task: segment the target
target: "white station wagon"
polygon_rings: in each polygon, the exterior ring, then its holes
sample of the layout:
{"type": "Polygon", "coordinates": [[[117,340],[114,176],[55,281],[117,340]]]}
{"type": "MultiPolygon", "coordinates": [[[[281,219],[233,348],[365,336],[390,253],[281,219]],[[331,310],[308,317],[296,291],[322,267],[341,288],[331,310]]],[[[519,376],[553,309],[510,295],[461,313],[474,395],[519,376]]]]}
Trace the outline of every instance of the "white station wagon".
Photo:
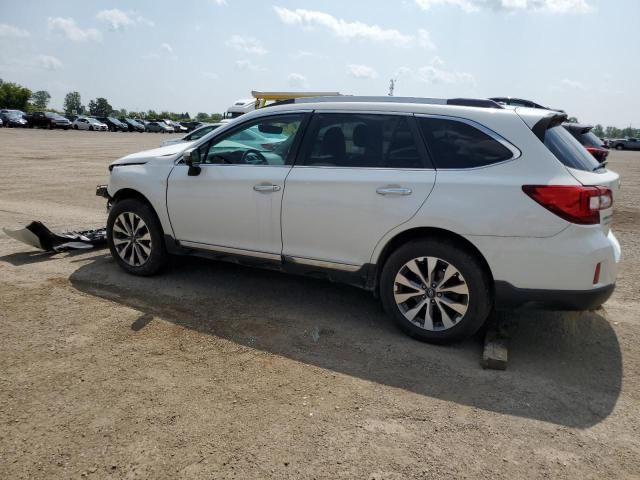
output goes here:
{"type": "Polygon", "coordinates": [[[528,303],[551,308],[579,310],[598,308],[613,293],[621,250],[611,228],[613,200],[619,187],[619,176],[598,163],[561,125],[567,115],[549,110],[505,107],[489,100],[380,97],[325,97],[287,102],[251,112],[193,142],[174,145],[130,155],[111,163],[109,184],[98,191],[109,199],[108,240],[112,256],[125,271],[137,275],[154,275],[164,267],[170,254],[205,256],[324,277],[368,289],[378,295],[389,315],[410,335],[424,341],[445,342],[464,338],[480,328],[493,308],[528,303]],[[245,131],[257,131],[271,141],[243,143],[245,131]]]}

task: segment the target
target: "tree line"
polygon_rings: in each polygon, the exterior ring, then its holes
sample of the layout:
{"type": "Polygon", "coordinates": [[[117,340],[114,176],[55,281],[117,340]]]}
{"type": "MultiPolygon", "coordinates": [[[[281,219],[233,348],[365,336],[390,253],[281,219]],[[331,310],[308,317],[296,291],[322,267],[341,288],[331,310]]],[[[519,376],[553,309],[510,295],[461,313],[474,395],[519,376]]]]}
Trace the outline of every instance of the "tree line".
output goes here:
{"type": "MultiPolygon", "coordinates": [[[[62,112],[48,107],[51,97],[49,93],[43,90],[34,92],[27,88],[16,83],[0,80],[0,108],[21,110],[27,112],[46,110],[66,115],[87,115],[103,117],[113,116],[120,118],[124,117],[142,119],[170,119],[176,121],[188,121],[192,119],[188,112],[155,111],[151,109],[146,111],[129,111],[123,108],[117,109],[113,107],[105,97],[99,97],[89,100],[86,106],[83,104],[80,93],[76,91],[70,92],[65,95],[62,112]]],[[[203,122],[217,122],[222,119],[222,115],[218,113],[198,112],[194,119],[203,122]]]]}
{"type": "MultiPolygon", "coordinates": [[[[143,119],[170,119],[176,121],[187,121],[193,119],[188,112],[178,113],[174,112],[149,110],[145,111],[128,111],[124,108],[114,109],[105,97],[98,97],[89,101],[87,105],[83,105],[80,92],[74,91],[66,94],[63,103],[63,112],[56,112],[68,115],[88,115],[104,117],[113,116],[120,118],[125,117],[143,119]]],[[[6,82],[0,79],[0,108],[16,109],[28,112],[46,110],[52,96],[46,91],[42,90],[34,92],[27,88],[12,82],[6,82]]],[[[621,128],[596,124],[592,130],[595,135],[601,138],[613,138],[640,137],[640,129],[631,127],[621,128]]],[[[216,123],[221,119],[222,115],[218,113],[198,112],[194,118],[199,121],[216,123]]],[[[578,119],[570,116],[569,122],[577,123],[578,119]]],[[[56,111],[52,109],[48,111],[56,111]]]]}

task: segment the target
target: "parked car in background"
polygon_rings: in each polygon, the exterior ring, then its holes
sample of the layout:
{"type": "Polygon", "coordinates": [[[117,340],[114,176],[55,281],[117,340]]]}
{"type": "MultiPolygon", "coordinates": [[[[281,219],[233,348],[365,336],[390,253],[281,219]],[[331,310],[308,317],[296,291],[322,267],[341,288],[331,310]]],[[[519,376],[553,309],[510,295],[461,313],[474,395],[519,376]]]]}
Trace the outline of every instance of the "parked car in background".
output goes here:
{"type": "Polygon", "coordinates": [[[163,122],[152,121],[147,123],[145,127],[145,132],[164,133],[174,133],[174,129],[168,125],[163,122]]]}
{"type": "Polygon", "coordinates": [[[130,118],[121,118],[120,121],[127,125],[129,131],[132,132],[132,131],[139,132],[144,132],[145,128],[143,124],[138,121],[135,120],[130,118]]]}
{"type": "Polygon", "coordinates": [[[4,122],[0,116],[0,127],[3,127],[4,126],[4,122]]]}
{"type": "Polygon", "coordinates": [[[164,141],[161,145],[164,146],[173,144],[193,141],[199,139],[222,125],[222,123],[214,123],[216,124],[205,125],[182,137],[169,139],[164,141]]]}
{"type": "Polygon", "coordinates": [[[601,163],[605,162],[609,154],[609,150],[604,145],[600,138],[599,138],[592,132],[593,126],[576,123],[564,123],[563,126],[581,144],[601,163]]]}
{"type": "Polygon", "coordinates": [[[389,316],[410,336],[427,341],[449,343],[477,332],[495,307],[528,303],[569,310],[594,310],[613,293],[622,250],[612,231],[613,206],[619,187],[619,175],[598,163],[562,125],[568,116],[558,112],[528,108],[507,109],[489,100],[404,99],[396,97],[327,97],[261,109],[247,114],[193,142],[131,154],[110,164],[108,188],[99,188],[111,204],[107,225],[107,238],[112,257],[126,272],[141,276],[154,275],[167,265],[170,254],[206,256],[342,281],[376,292],[389,316]],[[255,147],[253,133],[276,136],[281,140],[271,149],[255,147]]]}
{"type": "Polygon", "coordinates": [[[124,132],[128,132],[129,130],[128,126],[116,118],[114,117],[92,117],[107,125],[108,130],[114,132],[119,131],[124,132]]]}
{"type": "Polygon", "coordinates": [[[164,123],[174,128],[174,132],[177,133],[187,133],[187,131],[186,127],[184,127],[178,122],[168,119],[163,119],[164,123]]]}
{"type": "Polygon", "coordinates": [[[618,150],[640,150],[640,141],[635,138],[629,138],[625,139],[614,139],[609,142],[611,148],[618,150]]]}
{"type": "Polygon", "coordinates": [[[180,122],[181,126],[185,127],[187,129],[187,133],[195,130],[207,124],[204,123],[199,121],[190,121],[188,122],[180,122]]]}
{"type": "Polygon", "coordinates": [[[15,113],[18,111],[7,111],[7,113],[0,113],[0,118],[3,122],[3,126],[6,127],[24,128],[28,127],[28,123],[24,116],[19,113],[15,113]]]}
{"type": "Polygon", "coordinates": [[[67,131],[71,126],[71,122],[66,118],[54,112],[34,112],[27,115],[26,118],[29,128],[49,128],[47,129],[61,128],[67,131]]]}
{"type": "Polygon", "coordinates": [[[90,117],[86,117],[82,116],[77,118],[73,123],[73,128],[76,130],[102,131],[107,131],[108,128],[107,125],[94,118],[90,117]]]}
{"type": "Polygon", "coordinates": [[[26,113],[20,110],[14,109],[0,109],[0,116],[4,115],[13,114],[18,115],[24,118],[26,117],[26,113]]]}

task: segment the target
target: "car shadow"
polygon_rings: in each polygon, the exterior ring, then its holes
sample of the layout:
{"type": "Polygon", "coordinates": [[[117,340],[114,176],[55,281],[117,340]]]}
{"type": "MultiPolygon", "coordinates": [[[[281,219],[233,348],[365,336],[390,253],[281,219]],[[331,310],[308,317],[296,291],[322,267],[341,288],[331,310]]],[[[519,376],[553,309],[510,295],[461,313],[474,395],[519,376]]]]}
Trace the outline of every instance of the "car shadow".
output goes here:
{"type": "Polygon", "coordinates": [[[123,272],[108,255],[98,255],[73,273],[69,280],[76,289],[139,310],[142,316],[130,327],[137,332],[156,317],[190,329],[333,371],[435,398],[471,406],[488,411],[539,420],[572,427],[587,428],[603,420],[612,412],[621,390],[622,364],[620,347],[614,331],[599,312],[576,313],[540,312],[523,310],[504,313],[511,321],[510,357],[508,371],[483,370],[478,366],[483,343],[477,338],[450,346],[435,346],[414,341],[398,331],[369,292],[320,280],[193,258],[179,258],[164,275],[147,278],[134,277],[123,272]]]}
{"type": "Polygon", "coordinates": [[[14,266],[21,266],[70,257],[84,253],[88,253],[86,249],[80,249],[76,250],[70,250],[63,252],[53,252],[37,250],[26,252],[19,252],[0,256],[0,262],[6,262],[14,266]]]}

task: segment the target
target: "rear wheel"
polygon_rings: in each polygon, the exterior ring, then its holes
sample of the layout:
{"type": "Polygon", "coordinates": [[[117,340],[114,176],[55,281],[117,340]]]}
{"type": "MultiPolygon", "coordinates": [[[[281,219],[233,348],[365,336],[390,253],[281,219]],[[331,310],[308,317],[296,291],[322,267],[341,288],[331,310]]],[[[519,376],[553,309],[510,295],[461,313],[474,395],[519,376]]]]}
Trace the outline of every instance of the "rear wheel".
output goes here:
{"type": "Polygon", "coordinates": [[[406,244],[391,254],[383,268],[380,283],[380,296],[385,310],[406,334],[420,340],[435,343],[446,343],[460,340],[473,334],[485,323],[492,306],[491,280],[478,259],[467,251],[446,241],[434,239],[426,239],[406,244]]]}
{"type": "Polygon", "coordinates": [[[616,150],[623,150],[624,148],[625,147],[621,144],[617,144],[619,145],[616,145],[616,150]]]}
{"type": "Polygon", "coordinates": [[[168,257],[165,247],[161,225],[155,213],[149,205],[136,199],[126,199],[116,203],[110,210],[107,225],[107,240],[112,256],[123,269],[129,273],[141,276],[149,276],[157,273],[165,267],[168,257]]]}

